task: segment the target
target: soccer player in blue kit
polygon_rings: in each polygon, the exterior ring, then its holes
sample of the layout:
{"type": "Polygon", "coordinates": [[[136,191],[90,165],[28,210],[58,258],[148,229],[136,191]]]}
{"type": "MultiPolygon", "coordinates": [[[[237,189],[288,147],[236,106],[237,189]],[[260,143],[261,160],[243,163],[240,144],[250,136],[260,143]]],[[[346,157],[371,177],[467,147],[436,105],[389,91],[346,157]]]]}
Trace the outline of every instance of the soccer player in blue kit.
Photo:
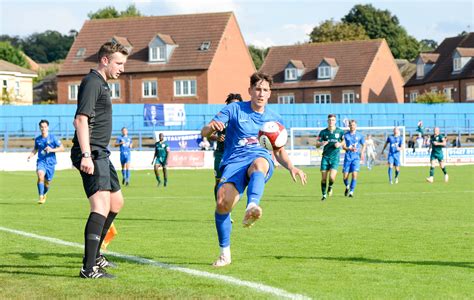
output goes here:
{"type": "Polygon", "coordinates": [[[356,132],[357,124],[355,120],[349,120],[349,131],[344,134],[344,142],[345,142],[343,147],[346,152],[345,154],[343,168],[343,180],[345,187],[345,196],[353,197],[355,188],[357,181],[358,172],[360,171],[360,161],[364,159],[365,147],[365,139],[363,135],[356,132]],[[352,179],[350,185],[348,180],[350,172],[352,175],[352,179]]]}
{"type": "Polygon", "coordinates": [[[393,134],[388,137],[384,146],[381,153],[383,154],[386,147],[389,145],[388,160],[388,166],[389,164],[388,172],[389,180],[390,184],[393,184],[392,177],[392,170],[395,165],[395,184],[397,184],[400,171],[400,152],[402,149],[403,143],[403,139],[400,135],[399,127],[395,127],[393,130],[393,134]]]}
{"type": "Polygon", "coordinates": [[[124,126],[121,131],[122,131],[122,135],[118,137],[116,141],[115,146],[120,146],[120,159],[122,167],[122,177],[123,175],[122,184],[129,186],[130,178],[130,169],[131,153],[131,149],[133,145],[132,139],[128,135],[128,129],[124,126]]]}
{"type": "MultiPolygon", "coordinates": [[[[259,204],[263,194],[265,183],[272,177],[274,166],[270,152],[260,145],[257,138],[259,130],[263,124],[269,121],[283,122],[281,116],[266,107],[271,91],[272,78],[268,74],[257,72],[250,77],[250,86],[248,90],[251,97],[251,101],[230,103],[224,107],[201,131],[202,136],[208,137],[217,131],[226,130],[225,148],[220,167],[223,172],[218,188],[215,215],[215,220],[220,248],[219,258],[213,263],[213,267],[222,267],[231,264],[230,239],[232,227],[230,213],[247,186],[247,206],[243,222],[244,227],[251,227],[262,215],[262,210],[259,204]]],[[[296,176],[300,177],[302,184],[306,184],[306,174],[301,170],[293,166],[285,149],[281,147],[272,151],[278,162],[290,172],[292,178],[296,182],[296,176]]]]}
{"type": "Polygon", "coordinates": [[[53,178],[55,171],[55,166],[57,162],[55,153],[57,152],[64,151],[64,147],[58,138],[51,134],[49,134],[49,122],[46,120],[41,120],[38,125],[42,134],[35,138],[35,143],[34,148],[27,159],[29,161],[37,152],[38,154],[36,169],[38,179],[37,181],[37,185],[39,197],[38,204],[43,204],[45,203],[50,184],[53,178]]]}

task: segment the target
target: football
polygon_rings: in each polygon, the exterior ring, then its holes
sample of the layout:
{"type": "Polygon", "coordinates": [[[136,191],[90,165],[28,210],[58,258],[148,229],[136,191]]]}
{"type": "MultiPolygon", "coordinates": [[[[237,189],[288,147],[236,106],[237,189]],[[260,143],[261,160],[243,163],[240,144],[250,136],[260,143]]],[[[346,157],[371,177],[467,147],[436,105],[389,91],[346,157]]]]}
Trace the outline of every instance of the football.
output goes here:
{"type": "Polygon", "coordinates": [[[282,147],[286,145],[287,141],[288,135],[287,131],[283,125],[277,122],[270,121],[272,122],[267,122],[263,125],[259,131],[258,136],[258,140],[261,146],[271,151],[282,147]]]}

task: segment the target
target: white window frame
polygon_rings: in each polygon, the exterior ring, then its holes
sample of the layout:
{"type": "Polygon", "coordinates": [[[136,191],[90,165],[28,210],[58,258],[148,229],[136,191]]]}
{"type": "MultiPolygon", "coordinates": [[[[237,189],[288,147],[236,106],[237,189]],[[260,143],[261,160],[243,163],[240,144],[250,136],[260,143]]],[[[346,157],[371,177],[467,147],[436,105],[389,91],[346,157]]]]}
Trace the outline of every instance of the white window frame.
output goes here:
{"type": "Polygon", "coordinates": [[[452,89],[454,88],[450,87],[445,87],[443,90],[444,95],[450,100],[453,100],[452,95],[452,89]]]}
{"type": "Polygon", "coordinates": [[[110,85],[109,86],[111,97],[111,99],[120,99],[121,94],[120,91],[121,91],[120,87],[120,83],[118,82],[112,82],[108,84],[110,85]]]}
{"type": "Polygon", "coordinates": [[[15,81],[15,85],[14,90],[16,96],[20,96],[20,81],[15,81]]]}
{"type": "Polygon", "coordinates": [[[144,80],[142,83],[142,97],[145,98],[156,98],[158,94],[158,84],[156,80],[144,80]]]}
{"type": "Polygon", "coordinates": [[[424,64],[419,63],[418,65],[417,63],[416,70],[417,77],[424,77],[424,64]]]}
{"type": "Polygon", "coordinates": [[[68,99],[72,101],[76,101],[78,100],[78,96],[79,84],[75,83],[76,84],[69,84],[68,87],[68,99]]]}
{"type": "Polygon", "coordinates": [[[151,47],[149,49],[149,60],[152,62],[161,62],[166,60],[166,47],[165,45],[161,45],[163,46],[151,47]]]}
{"type": "Polygon", "coordinates": [[[174,81],[174,96],[177,97],[183,97],[196,96],[197,92],[197,84],[196,79],[177,79],[175,80],[174,81]]]}
{"type": "Polygon", "coordinates": [[[285,71],[285,80],[289,81],[292,80],[297,80],[297,69],[295,68],[286,68],[285,71]]]}
{"type": "Polygon", "coordinates": [[[355,103],[355,95],[354,91],[344,91],[342,95],[342,103],[350,104],[355,103]]]}
{"type": "Polygon", "coordinates": [[[318,79],[327,79],[331,78],[331,67],[329,66],[321,66],[319,67],[318,68],[318,79]]]}
{"type": "Polygon", "coordinates": [[[469,101],[473,101],[474,99],[474,85],[466,85],[466,100],[469,101]]]}
{"type": "Polygon", "coordinates": [[[457,57],[453,59],[453,71],[456,72],[461,70],[462,68],[462,66],[461,57],[457,57]]]}
{"type": "Polygon", "coordinates": [[[313,97],[315,105],[316,104],[329,104],[332,102],[331,95],[330,93],[315,93],[313,97]]]}
{"type": "Polygon", "coordinates": [[[415,103],[417,98],[419,94],[418,91],[411,91],[410,94],[410,103],[415,103]]]}
{"type": "Polygon", "coordinates": [[[295,102],[295,98],[294,94],[290,94],[286,95],[279,95],[278,98],[278,104],[294,104],[295,102]]]}

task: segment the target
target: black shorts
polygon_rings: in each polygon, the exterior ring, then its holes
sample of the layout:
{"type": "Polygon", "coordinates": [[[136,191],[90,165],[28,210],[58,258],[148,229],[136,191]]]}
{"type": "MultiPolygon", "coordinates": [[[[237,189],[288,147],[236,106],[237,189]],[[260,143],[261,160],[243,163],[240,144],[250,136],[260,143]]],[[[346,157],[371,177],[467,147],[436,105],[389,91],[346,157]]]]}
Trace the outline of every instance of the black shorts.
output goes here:
{"type": "Polygon", "coordinates": [[[117,173],[109,158],[110,154],[109,150],[95,150],[90,153],[94,164],[94,173],[91,175],[80,171],[80,165],[82,157],[80,149],[73,148],[71,151],[71,159],[73,164],[80,172],[82,179],[85,192],[88,198],[99,191],[105,191],[116,192],[121,190],[117,173]]]}

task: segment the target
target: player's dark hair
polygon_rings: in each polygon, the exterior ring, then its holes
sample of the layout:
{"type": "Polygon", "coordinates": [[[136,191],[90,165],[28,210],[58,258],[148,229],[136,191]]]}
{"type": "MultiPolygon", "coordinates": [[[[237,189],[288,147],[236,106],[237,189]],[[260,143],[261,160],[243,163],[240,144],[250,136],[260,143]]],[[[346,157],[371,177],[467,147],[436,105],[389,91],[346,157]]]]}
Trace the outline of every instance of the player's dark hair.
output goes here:
{"type": "Polygon", "coordinates": [[[228,104],[232,102],[233,100],[237,100],[237,101],[241,102],[243,101],[241,95],[237,93],[236,94],[232,93],[230,93],[227,97],[225,101],[226,104],[228,104]]]}
{"type": "Polygon", "coordinates": [[[101,47],[98,52],[97,58],[99,63],[101,61],[102,57],[105,57],[110,58],[114,53],[119,52],[127,56],[129,55],[129,51],[122,44],[115,42],[105,42],[101,47]]]}
{"type": "Polygon", "coordinates": [[[349,124],[354,123],[358,124],[356,123],[358,122],[354,119],[350,119],[352,120],[349,120],[349,124]]]}
{"type": "Polygon", "coordinates": [[[327,118],[328,118],[328,119],[333,117],[336,118],[336,115],[334,114],[329,114],[327,118]]]}
{"type": "Polygon", "coordinates": [[[272,86],[273,82],[272,76],[266,73],[262,72],[256,72],[251,76],[250,81],[250,86],[252,87],[256,86],[257,83],[263,80],[264,80],[268,82],[270,87],[272,86]]]}
{"type": "Polygon", "coordinates": [[[40,120],[40,122],[38,124],[40,127],[42,123],[46,123],[49,127],[49,121],[45,119],[41,119],[43,120],[40,120]]]}

